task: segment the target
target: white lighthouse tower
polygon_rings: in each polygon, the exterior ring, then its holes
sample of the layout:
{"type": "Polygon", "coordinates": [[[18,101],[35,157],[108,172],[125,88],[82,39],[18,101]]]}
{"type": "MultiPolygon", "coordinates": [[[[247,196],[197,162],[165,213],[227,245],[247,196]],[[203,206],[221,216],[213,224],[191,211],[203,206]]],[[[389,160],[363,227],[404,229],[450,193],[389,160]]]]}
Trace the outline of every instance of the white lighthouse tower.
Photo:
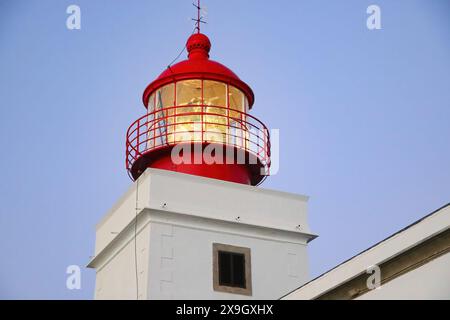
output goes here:
{"type": "Polygon", "coordinates": [[[187,40],[188,59],[169,67],[145,89],[143,100],[147,112],[132,124],[127,132],[126,157],[127,170],[134,181],[130,188],[96,226],[95,256],[87,266],[96,269],[95,299],[277,299],[309,280],[307,249],[308,242],[316,237],[310,230],[307,219],[307,197],[257,187],[270,172],[270,135],[264,124],[249,114],[255,100],[251,88],[233,72],[222,64],[209,59],[210,41],[200,30],[200,16],[197,21],[197,32],[187,40]]]}

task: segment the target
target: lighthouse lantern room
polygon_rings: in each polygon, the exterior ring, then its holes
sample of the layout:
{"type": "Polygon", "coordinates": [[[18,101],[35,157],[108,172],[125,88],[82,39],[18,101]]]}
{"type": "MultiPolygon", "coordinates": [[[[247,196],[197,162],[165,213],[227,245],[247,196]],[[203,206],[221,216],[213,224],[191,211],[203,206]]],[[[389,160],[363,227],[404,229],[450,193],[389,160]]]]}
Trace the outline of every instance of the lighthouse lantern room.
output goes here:
{"type": "Polygon", "coordinates": [[[254,95],[250,87],[228,68],[222,64],[209,59],[211,43],[207,36],[201,33],[198,25],[197,31],[188,38],[186,45],[188,59],[168,67],[158,78],[148,85],[143,94],[143,102],[147,110],[146,114],[134,122],[128,129],[126,144],[126,167],[132,179],[136,179],[149,167],[174,171],[256,186],[268,175],[270,163],[270,139],[268,130],[262,122],[248,113],[254,102],[254,95]],[[173,147],[181,145],[185,147],[182,152],[174,152],[173,147]],[[188,160],[178,162],[173,159],[174,154],[188,160]],[[205,159],[205,154],[209,154],[214,161],[205,159]],[[187,150],[191,150],[189,155],[181,154],[187,150]]]}

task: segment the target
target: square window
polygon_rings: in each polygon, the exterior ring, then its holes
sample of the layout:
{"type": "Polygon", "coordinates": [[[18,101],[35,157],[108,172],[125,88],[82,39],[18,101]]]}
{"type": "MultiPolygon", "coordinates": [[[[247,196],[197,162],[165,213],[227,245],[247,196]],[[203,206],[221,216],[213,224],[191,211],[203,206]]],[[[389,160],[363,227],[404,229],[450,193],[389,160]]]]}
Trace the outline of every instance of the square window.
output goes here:
{"type": "Polygon", "coordinates": [[[238,294],[251,295],[252,291],[251,284],[251,272],[250,249],[247,248],[215,243],[213,246],[213,287],[215,291],[219,291],[238,294]]]}
{"type": "Polygon", "coordinates": [[[236,253],[224,251],[218,251],[219,277],[219,284],[234,287],[246,288],[245,277],[245,255],[240,253],[236,253]]]}

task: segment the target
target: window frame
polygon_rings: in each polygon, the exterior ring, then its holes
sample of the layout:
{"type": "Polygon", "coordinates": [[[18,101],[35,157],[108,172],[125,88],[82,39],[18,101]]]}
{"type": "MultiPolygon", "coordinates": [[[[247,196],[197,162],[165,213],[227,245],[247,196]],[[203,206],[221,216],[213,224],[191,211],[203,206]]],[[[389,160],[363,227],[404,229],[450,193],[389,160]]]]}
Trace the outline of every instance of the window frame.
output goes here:
{"type": "Polygon", "coordinates": [[[213,243],[212,250],[213,248],[213,290],[215,291],[236,294],[251,296],[252,294],[251,262],[251,252],[250,248],[236,246],[224,244],[217,243],[213,243]],[[245,255],[244,256],[245,284],[245,288],[225,285],[220,285],[219,280],[219,252],[226,252],[245,255]]]}

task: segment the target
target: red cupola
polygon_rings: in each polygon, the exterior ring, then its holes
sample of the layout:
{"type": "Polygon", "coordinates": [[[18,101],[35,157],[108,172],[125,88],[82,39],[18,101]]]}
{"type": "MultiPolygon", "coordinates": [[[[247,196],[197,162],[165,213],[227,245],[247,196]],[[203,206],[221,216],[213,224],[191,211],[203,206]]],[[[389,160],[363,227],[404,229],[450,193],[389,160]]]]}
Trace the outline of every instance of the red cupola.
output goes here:
{"type": "Polygon", "coordinates": [[[148,85],[143,94],[143,102],[148,111],[128,128],[126,146],[126,167],[132,179],[136,179],[149,167],[163,169],[256,186],[267,176],[270,163],[270,141],[268,131],[264,124],[247,113],[254,103],[254,96],[251,88],[226,66],[209,59],[211,43],[207,36],[199,32],[190,36],[186,44],[188,59],[168,67],[158,78],[148,85]]]}

